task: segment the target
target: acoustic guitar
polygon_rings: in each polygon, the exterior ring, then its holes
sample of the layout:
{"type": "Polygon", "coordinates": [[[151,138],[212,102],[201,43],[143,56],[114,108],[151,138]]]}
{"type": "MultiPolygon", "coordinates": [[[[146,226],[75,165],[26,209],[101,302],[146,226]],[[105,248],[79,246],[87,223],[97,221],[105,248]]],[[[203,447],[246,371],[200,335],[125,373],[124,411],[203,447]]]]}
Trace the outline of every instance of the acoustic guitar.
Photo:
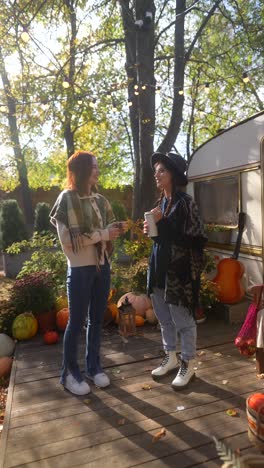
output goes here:
{"type": "Polygon", "coordinates": [[[241,212],[239,213],[238,230],[238,234],[237,238],[234,252],[231,258],[227,258],[223,259],[218,263],[217,268],[217,275],[213,280],[218,286],[217,298],[218,298],[220,302],[228,304],[234,304],[240,301],[245,295],[245,291],[241,283],[241,279],[243,275],[245,270],[243,265],[238,259],[245,222],[246,214],[241,212]]]}

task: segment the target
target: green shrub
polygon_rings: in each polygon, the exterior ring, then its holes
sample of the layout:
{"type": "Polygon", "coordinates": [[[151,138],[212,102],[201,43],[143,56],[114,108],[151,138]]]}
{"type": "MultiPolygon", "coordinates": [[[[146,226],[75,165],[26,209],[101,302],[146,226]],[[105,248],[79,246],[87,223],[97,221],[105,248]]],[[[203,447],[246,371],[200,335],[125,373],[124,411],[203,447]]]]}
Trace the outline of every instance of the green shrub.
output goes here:
{"type": "Polygon", "coordinates": [[[21,313],[26,312],[31,312],[36,315],[42,313],[50,311],[55,306],[55,291],[53,279],[51,274],[47,272],[37,272],[26,275],[22,278],[16,280],[11,290],[10,301],[17,311],[21,313]]]}
{"type": "Polygon", "coordinates": [[[117,201],[113,201],[111,204],[114,215],[117,221],[123,221],[127,219],[127,215],[125,207],[120,203],[117,201]]]}
{"type": "Polygon", "coordinates": [[[51,226],[49,217],[50,209],[49,205],[47,203],[43,202],[39,202],[36,206],[35,211],[35,216],[34,231],[37,231],[38,233],[42,233],[50,231],[51,226]]]}
{"type": "Polygon", "coordinates": [[[25,222],[22,213],[16,200],[6,200],[2,202],[0,214],[0,248],[4,251],[11,245],[15,242],[18,242],[28,238],[28,235],[25,222]]]}
{"type": "Polygon", "coordinates": [[[65,286],[67,266],[67,260],[61,249],[57,236],[51,233],[45,235],[41,235],[35,232],[31,239],[27,241],[23,241],[19,243],[15,243],[8,248],[8,252],[15,254],[27,250],[33,250],[32,256],[30,260],[24,262],[23,266],[17,277],[18,279],[22,278],[26,275],[42,271],[51,273],[54,285],[58,293],[61,290],[65,290],[65,286]]]}

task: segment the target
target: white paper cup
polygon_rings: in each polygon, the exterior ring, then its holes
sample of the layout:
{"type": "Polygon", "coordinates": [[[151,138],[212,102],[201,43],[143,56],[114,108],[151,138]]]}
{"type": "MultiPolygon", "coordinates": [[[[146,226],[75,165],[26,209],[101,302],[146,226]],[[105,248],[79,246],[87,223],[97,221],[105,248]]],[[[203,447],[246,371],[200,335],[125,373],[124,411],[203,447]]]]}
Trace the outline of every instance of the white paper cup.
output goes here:
{"type": "Polygon", "coordinates": [[[145,212],[144,215],[145,221],[147,222],[148,226],[148,236],[150,237],[154,237],[158,236],[158,230],[155,222],[153,213],[151,212],[145,212]]]}

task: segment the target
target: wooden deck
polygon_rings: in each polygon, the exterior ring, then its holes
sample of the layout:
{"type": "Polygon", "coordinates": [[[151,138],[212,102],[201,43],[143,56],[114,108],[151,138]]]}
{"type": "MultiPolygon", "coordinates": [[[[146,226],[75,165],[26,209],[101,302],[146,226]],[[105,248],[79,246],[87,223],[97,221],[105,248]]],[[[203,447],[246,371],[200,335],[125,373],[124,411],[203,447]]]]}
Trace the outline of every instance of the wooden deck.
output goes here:
{"type": "MultiPolygon", "coordinates": [[[[197,377],[190,388],[175,393],[170,386],[171,376],[160,383],[152,381],[149,371],[160,362],[162,351],[160,341],[160,332],[151,327],[140,328],[142,335],[128,339],[128,343],[124,343],[114,330],[104,329],[103,349],[104,365],[111,377],[112,385],[104,391],[93,386],[91,394],[84,397],[75,397],[63,390],[58,381],[62,353],[61,344],[49,346],[42,344],[40,336],[29,342],[18,344],[11,376],[5,422],[1,440],[0,466],[5,468],[18,466],[63,468],[76,466],[122,468],[136,466],[147,468],[176,467],[195,467],[213,468],[221,465],[211,438],[212,434],[245,453],[249,450],[255,452],[250,446],[247,435],[247,425],[245,411],[245,400],[249,394],[263,389],[264,381],[256,380],[255,361],[240,356],[232,343],[237,329],[218,321],[198,325],[198,338],[197,377]],[[162,429],[166,427],[166,435],[157,442],[153,442],[153,436],[162,429]],[[231,408],[238,409],[238,417],[229,417],[225,411],[231,408]]],[[[85,354],[83,345],[80,355],[85,354]]]]}

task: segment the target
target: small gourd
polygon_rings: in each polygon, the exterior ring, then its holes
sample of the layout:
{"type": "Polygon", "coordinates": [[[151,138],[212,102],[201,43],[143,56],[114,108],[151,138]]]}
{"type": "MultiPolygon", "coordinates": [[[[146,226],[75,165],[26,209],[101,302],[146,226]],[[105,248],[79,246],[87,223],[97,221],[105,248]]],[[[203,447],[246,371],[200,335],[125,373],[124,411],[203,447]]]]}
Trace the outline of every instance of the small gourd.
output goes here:
{"type": "Polygon", "coordinates": [[[44,333],[43,337],[44,343],[49,345],[54,344],[56,344],[59,340],[59,336],[57,332],[55,331],[48,331],[44,333]]]}
{"type": "Polygon", "coordinates": [[[117,305],[114,303],[109,303],[107,306],[107,307],[110,311],[113,319],[115,320],[119,312],[117,305]]]}
{"type": "Polygon", "coordinates": [[[62,295],[58,297],[57,296],[55,303],[55,308],[56,312],[60,311],[61,309],[68,308],[68,300],[66,295],[62,295]]]}
{"type": "Polygon", "coordinates": [[[25,312],[17,316],[14,321],[12,327],[12,334],[15,339],[20,340],[26,340],[30,339],[34,336],[36,335],[38,328],[38,324],[37,320],[33,314],[29,312],[25,312]]]}
{"type": "Polygon", "coordinates": [[[139,315],[136,315],[135,317],[135,321],[136,327],[140,327],[144,325],[145,321],[143,317],[139,315]]]}
{"type": "Polygon", "coordinates": [[[63,331],[66,329],[69,317],[69,312],[68,308],[64,308],[57,312],[56,319],[56,324],[59,330],[63,331]]]}
{"type": "Polygon", "coordinates": [[[0,357],[9,356],[11,356],[13,353],[15,346],[15,344],[12,338],[11,338],[7,335],[3,333],[1,333],[0,336],[0,357]]]}
{"type": "Polygon", "coordinates": [[[7,357],[1,357],[0,360],[0,378],[5,377],[6,377],[10,374],[12,366],[12,363],[13,361],[11,357],[7,357]]]}

